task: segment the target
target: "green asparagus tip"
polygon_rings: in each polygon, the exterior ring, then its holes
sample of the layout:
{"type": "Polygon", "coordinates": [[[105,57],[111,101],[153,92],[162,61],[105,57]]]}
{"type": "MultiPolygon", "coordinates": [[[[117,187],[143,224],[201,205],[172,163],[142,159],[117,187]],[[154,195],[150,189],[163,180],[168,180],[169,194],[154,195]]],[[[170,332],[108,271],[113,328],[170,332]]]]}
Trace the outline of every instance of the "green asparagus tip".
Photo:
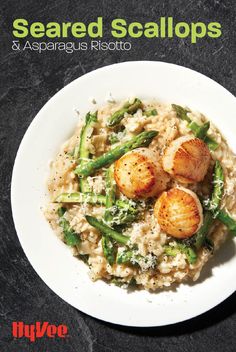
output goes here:
{"type": "Polygon", "coordinates": [[[178,105],[174,104],[171,105],[173,109],[176,113],[178,118],[179,118],[188,122],[188,126],[193,133],[196,137],[202,139],[207,144],[209,149],[212,151],[216,150],[219,146],[217,142],[211,137],[207,135],[208,130],[210,126],[210,122],[207,122],[202,125],[198,125],[195,121],[192,121],[190,117],[187,114],[191,111],[178,105]]]}
{"type": "Polygon", "coordinates": [[[121,109],[115,112],[115,113],[111,115],[107,122],[107,126],[109,127],[113,127],[118,125],[122,120],[124,117],[126,112],[127,113],[133,115],[138,109],[143,107],[143,105],[140,99],[136,98],[132,103],[126,102],[121,109]]]}
{"type": "Polygon", "coordinates": [[[97,114],[98,112],[97,111],[93,113],[89,112],[86,114],[85,120],[86,124],[92,122],[97,122],[97,114]]]}
{"type": "Polygon", "coordinates": [[[65,214],[66,210],[67,209],[63,207],[59,207],[61,208],[58,208],[57,212],[59,217],[61,217],[65,214]]]}

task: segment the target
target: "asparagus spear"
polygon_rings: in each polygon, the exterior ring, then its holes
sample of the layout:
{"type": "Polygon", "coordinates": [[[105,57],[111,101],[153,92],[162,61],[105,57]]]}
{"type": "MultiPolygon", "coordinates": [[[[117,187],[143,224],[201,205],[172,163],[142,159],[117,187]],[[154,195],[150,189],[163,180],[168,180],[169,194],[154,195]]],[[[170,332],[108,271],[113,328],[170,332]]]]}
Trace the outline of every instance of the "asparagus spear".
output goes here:
{"type": "Polygon", "coordinates": [[[196,249],[197,249],[201,248],[204,243],[207,239],[207,233],[209,232],[210,228],[213,223],[214,219],[217,215],[220,209],[220,203],[223,195],[224,187],[224,176],[223,169],[219,161],[217,160],[214,167],[213,178],[213,186],[214,184],[213,191],[211,197],[211,198],[208,202],[204,202],[205,206],[206,208],[207,206],[207,211],[204,218],[202,227],[198,231],[195,236],[195,245],[196,249]]]}
{"type": "Polygon", "coordinates": [[[201,248],[201,247],[204,243],[206,241],[207,235],[215,217],[217,217],[217,215],[220,209],[220,203],[223,195],[224,179],[223,169],[218,159],[215,163],[213,175],[213,186],[214,184],[213,191],[211,197],[211,198],[208,202],[204,202],[204,203],[207,208],[207,210],[205,214],[203,224],[195,236],[195,246],[197,249],[201,248]]]}
{"type": "Polygon", "coordinates": [[[122,287],[124,284],[125,286],[125,282],[123,281],[122,280],[122,279],[118,277],[117,279],[117,277],[113,277],[113,280],[112,278],[111,283],[115,285],[115,286],[122,287]]]}
{"type": "Polygon", "coordinates": [[[167,245],[164,247],[164,251],[166,255],[171,256],[175,256],[180,252],[184,253],[186,256],[189,263],[189,264],[193,264],[195,263],[197,259],[197,255],[193,249],[191,247],[184,244],[178,243],[175,247],[167,245]]]}
{"type": "Polygon", "coordinates": [[[213,181],[214,186],[212,195],[211,200],[208,200],[203,203],[206,209],[210,211],[211,212],[213,217],[217,219],[227,226],[230,232],[234,235],[236,235],[236,220],[235,220],[224,210],[220,209],[220,203],[223,196],[224,188],[224,178],[223,169],[219,161],[217,160],[215,164],[214,172],[213,181]]]}
{"type": "MultiPolygon", "coordinates": [[[[84,203],[95,204],[106,205],[106,196],[98,194],[92,193],[86,193],[86,194],[78,192],[73,192],[75,193],[63,193],[56,198],[54,202],[59,203],[84,203]]],[[[125,211],[134,216],[137,215],[138,211],[135,207],[131,205],[129,201],[121,200],[122,199],[118,199],[115,201],[115,205],[120,209],[125,211]]],[[[133,201],[132,204],[134,203],[133,201]]]]}
{"type": "Polygon", "coordinates": [[[117,111],[113,114],[111,116],[108,120],[107,125],[109,127],[113,127],[117,125],[121,122],[124,117],[124,113],[133,114],[140,108],[142,108],[142,103],[137,97],[131,105],[129,102],[125,103],[123,107],[119,110],[117,111]]]}
{"type": "Polygon", "coordinates": [[[105,235],[103,235],[102,240],[102,246],[104,255],[110,265],[113,265],[115,263],[116,255],[116,249],[113,242],[112,243],[112,239],[105,235]]]}
{"type": "MultiPolygon", "coordinates": [[[[97,111],[93,114],[89,112],[86,115],[85,120],[85,124],[82,129],[80,135],[80,140],[79,147],[75,148],[74,155],[74,159],[78,159],[79,156],[79,164],[80,166],[85,165],[88,161],[90,154],[89,150],[87,147],[88,142],[92,134],[93,130],[94,123],[97,122],[97,111]]],[[[87,181],[86,178],[84,178],[80,177],[79,181],[80,185],[80,191],[84,193],[88,192],[92,192],[87,181]]]]}
{"type": "Polygon", "coordinates": [[[143,113],[144,115],[148,117],[152,116],[156,116],[158,113],[156,109],[148,109],[150,110],[145,110],[143,113]]]}
{"type": "Polygon", "coordinates": [[[227,212],[223,210],[219,210],[216,215],[216,218],[220,221],[225,225],[226,225],[230,232],[235,236],[236,236],[236,220],[233,219],[227,212]]]}
{"type": "Polygon", "coordinates": [[[153,138],[157,136],[158,132],[156,131],[144,131],[131,139],[131,140],[124,143],[111,150],[94,160],[90,161],[85,165],[80,165],[75,169],[75,173],[81,176],[88,176],[96,172],[97,170],[102,168],[102,167],[110,165],[126,153],[134,149],[141,147],[145,147],[149,145],[153,139],[153,138]]]}
{"type": "Polygon", "coordinates": [[[117,259],[116,260],[117,264],[125,264],[134,262],[137,263],[142,257],[141,255],[134,252],[133,250],[129,249],[121,252],[117,255],[117,259]]]}
{"type": "MultiPolygon", "coordinates": [[[[120,207],[120,208],[115,205],[116,184],[114,178],[114,168],[112,164],[107,170],[106,173],[106,208],[104,216],[105,222],[111,224],[117,222],[113,220],[117,219],[121,220],[119,215],[120,213],[119,209],[123,209],[127,214],[127,210],[125,210],[125,208],[120,207]],[[114,207],[116,211],[118,208],[118,215],[113,213],[114,207]]],[[[102,246],[104,255],[110,265],[113,265],[115,262],[117,250],[117,247],[116,247],[113,239],[108,237],[107,235],[103,235],[102,240],[102,246]]],[[[121,222],[120,220],[119,225],[121,222]]]]}
{"type": "Polygon", "coordinates": [[[59,209],[58,207],[57,213],[59,217],[59,218],[63,217],[64,213],[65,215],[66,209],[67,208],[61,207],[59,209]]]}
{"type": "Polygon", "coordinates": [[[138,211],[136,207],[136,204],[134,202],[118,199],[116,200],[116,204],[118,208],[126,210],[128,212],[133,215],[137,215],[138,211]]]}
{"type": "Polygon", "coordinates": [[[122,287],[123,286],[128,289],[133,289],[137,287],[138,285],[135,278],[133,276],[128,283],[121,278],[117,277],[113,277],[113,280],[112,278],[111,283],[119,287],[122,287]]]}
{"type": "Polygon", "coordinates": [[[94,217],[87,215],[85,217],[89,224],[94,227],[104,235],[105,235],[113,239],[117,242],[123,244],[127,244],[130,238],[116,231],[105,224],[103,222],[98,220],[94,217]]]}
{"type": "Polygon", "coordinates": [[[196,123],[189,118],[187,114],[189,111],[178,105],[172,103],[172,107],[176,113],[178,118],[179,118],[188,122],[188,126],[192,131],[197,138],[203,139],[208,146],[211,151],[213,151],[217,149],[219,145],[218,144],[213,138],[207,135],[207,132],[210,126],[208,122],[204,124],[201,126],[196,123]]]}
{"type": "Polygon", "coordinates": [[[122,202],[121,206],[119,203],[119,199],[116,203],[115,197],[116,189],[116,184],[114,178],[114,168],[112,164],[107,170],[106,173],[106,208],[104,216],[105,222],[112,226],[113,225],[121,225],[129,223],[133,221],[136,217],[138,213],[137,209],[134,209],[127,201],[126,205],[122,202]]]}
{"type": "Polygon", "coordinates": [[[106,171],[106,208],[104,216],[104,218],[107,223],[111,223],[112,221],[113,216],[112,215],[111,210],[110,210],[115,203],[116,188],[116,184],[114,178],[114,168],[112,164],[106,171]]]}
{"type": "Polygon", "coordinates": [[[120,141],[117,134],[113,132],[108,138],[109,141],[111,145],[112,145],[119,142],[120,141]]]}
{"type": "Polygon", "coordinates": [[[207,144],[210,151],[215,151],[219,146],[219,144],[211,137],[207,135],[204,140],[206,144],[207,144]]]}
{"type": "Polygon", "coordinates": [[[126,224],[131,223],[136,219],[138,214],[138,210],[132,211],[130,208],[126,207],[120,207],[114,206],[111,210],[112,215],[113,213],[112,224],[117,225],[122,225],[126,224]]]}
{"type": "Polygon", "coordinates": [[[207,207],[213,214],[216,214],[220,208],[220,204],[223,196],[224,188],[224,176],[223,169],[219,161],[217,160],[216,160],[214,168],[213,179],[213,185],[214,185],[212,194],[211,199],[207,207]]]}
{"type": "Polygon", "coordinates": [[[64,235],[64,239],[67,245],[72,246],[79,245],[81,241],[81,240],[78,233],[77,233],[71,228],[69,223],[64,217],[66,210],[66,209],[62,207],[58,209],[59,223],[59,224],[63,231],[64,235]]]}
{"type": "Polygon", "coordinates": [[[117,256],[116,260],[117,264],[126,264],[139,265],[140,267],[145,266],[147,270],[149,268],[154,268],[156,264],[156,258],[154,255],[150,254],[146,256],[142,256],[141,254],[137,253],[137,250],[131,249],[127,249],[117,254],[117,256]]]}
{"type": "MultiPolygon", "coordinates": [[[[200,139],[205,140],[207,133],[210,127],[210,122],[208,122],[210,121],[206,122],[202,125],[199,127],[198,131],[196,130],[195,136],[200,139]]],[[[189,124],[190,128],[192,123],[193,124],[193,122],[189,124]]]]}
{"type": "Polygon", "coordinates": [[[97,111],[94,113],[92,113],[88,112],[85,117],[85,125],[82,127],[80,135],[80,141],[79,145],[77,145],[73,152],[73,157],[76,159],[82,158],[81,153],[84,154],[84,158],[90,157],[88,151],[86,147],[86,143],[88,139],[93,131],[93,126],[96,121],[97,123],[97,111]]]}
{"type": "Polygon", "coordinates": [[[209,232],[210,228],[213,223],[213,219],[212,215],[208,210],[205,214],[203,221],[203,223],[201,227],[195,235],[194,237],[195,241],[194,245],[197,250],[199,250],[204,244],[206,240],[208,232],[209,232]]]}

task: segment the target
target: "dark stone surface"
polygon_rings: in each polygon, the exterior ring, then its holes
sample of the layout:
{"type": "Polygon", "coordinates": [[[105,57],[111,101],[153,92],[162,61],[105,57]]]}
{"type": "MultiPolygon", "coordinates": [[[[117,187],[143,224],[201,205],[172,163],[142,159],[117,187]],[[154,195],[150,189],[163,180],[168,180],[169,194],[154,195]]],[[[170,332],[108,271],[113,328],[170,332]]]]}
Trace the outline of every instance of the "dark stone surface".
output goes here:
{"type": "MultiPolygon", "coordinates": [[[[11,172],[17,150],[25,131],[37,112],[57,91],[77,77],[96,68],[113,63],[130,60],[159,60],[183,65],[196,70],[216,80],[235,95],[236,91],[235,82],[236,77],[235,60],[235,28],[236,4],[234,0],[211,0],[121,1],[90,1],[61,0],[55,1],[30,0],[12,1],[1,1],[0,10],[0,60],[1,64],[0,77],[0,149],[1,153],[0,166],[0,193],[1,197],[0,218],[0,332],[0,351],[4,352],[35,351],[62,352],[102,351],[164,351],[206,351],[210,352],[235,351],[236,335],[236,319],[235,294],[213,310],[199,317],[185,323],[160,328],[144,329],[135,329],[116,326],[104,323],[89,317],[66,304],[51,291],[35,273],[22,250],[15,232],[11,214],[10,197],[11,172]],[[13,19],[23,17],[33,21],[41,21],[95,20],[98,15],[102,15],[108,24],[113,18],[123,17],[130,21],[141,21],[156,20],[161,16],[174,16],[176,20],[197,21],[219,21],[223,27],[223,36],[217,39],[203,39],[193,46],[189,41],[179,39],[167,40],[132,40],[133,47],[130,52],[79,52],[72,54],[50,52],[40,54],[36,52],[12,52],[11,47],[11,27],[13,19]],[[22,320],[29,323],[39,320],[54,323],[65,323],[69,326],[70,335],[65,341],[44,339],[33,344],[24,339],[15,341],[11,336],[11,321],[22,320]]],[[[107,31],[106,38],[111,39],[107,31]]]]}

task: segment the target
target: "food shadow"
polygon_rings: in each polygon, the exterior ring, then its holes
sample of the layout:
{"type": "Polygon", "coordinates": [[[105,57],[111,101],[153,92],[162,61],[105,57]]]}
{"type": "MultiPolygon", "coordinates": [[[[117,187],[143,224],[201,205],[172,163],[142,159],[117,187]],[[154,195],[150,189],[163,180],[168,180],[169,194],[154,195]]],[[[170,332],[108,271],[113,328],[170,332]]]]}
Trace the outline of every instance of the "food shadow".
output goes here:
{"type": "Polygon", "coordinates": [[[202,270],[199,278],[196,282],[190,281],[189,281],[185,284],[192,287],[197,285],[200,284],[213,275],[213,269],[221,266],[230,261],[236,254],[236,244],[233,240],[233,237],[229,236],[219,249],[214,252],[214,254],[204,266],[202,270]]]}
{"type": "MultiPolygon", "coordinates": [[[[236,297],[236,293],[233,293],[232,295],[220,304],[208,311],[194,318],[175,324],[158,327],[152,327],[148,328],[144,327],[128,327],[112,324],[112,328],[131,334],[143,336],[161,336],[159,337],[184,335],[189,334],[216,324],[236,313],[236,307],[235,303],[236,297]]],[[[195,282],[187,282],[186,285],[193,287],[202,283],[213,275],[213,268],[223,265],[236,255],[236,243],[234,242],[232,237],[228,237],[224,244],[215,252],[213,257],[208,262],[202,271],[199,280],[195,282]]],[[[178,288],[178,284],[174,284],[172,288],[166,288],[165,291],[176,291],[178,288]]],[[[101,322],[101,324],[111,327],[111,324],[106,322],[101,322]]]]}

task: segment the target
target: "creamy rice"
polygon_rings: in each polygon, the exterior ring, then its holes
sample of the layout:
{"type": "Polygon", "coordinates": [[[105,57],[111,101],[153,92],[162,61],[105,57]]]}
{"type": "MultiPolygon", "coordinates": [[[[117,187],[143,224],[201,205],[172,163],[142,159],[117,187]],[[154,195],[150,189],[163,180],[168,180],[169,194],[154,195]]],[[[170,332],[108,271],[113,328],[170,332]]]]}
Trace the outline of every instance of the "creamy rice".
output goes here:
{"type": "MultiPolygon", "coordinates": [[[[72,247],[74,256],[88,255],[89,274],[92,280],[103,279],[107,281],[113,281],[117,279],[120,284],[128,285],[133,278],[141,288],[152,290],[169,286],[174,282],[181,282],[189,278],[195,281],[199,276],[202,268],[213,253],[203,247],[198,253],[198,258],[195,264],[189,264],[186,255],[180,252],[174,257],[167,256],[164,251],[164,245],[168,244],[175,246],[175,240],[161,230],[154,216],[152,207],[144,208],[139,219],[125,229],[124,234],[130,236],[130,242],[136,245],[139,254],[149,259],[139,265],[115,264],[111,267],[104,256],[101,243],[101,234],[93,227],[89,225],[85,218],[85,213],[101,219],[104,214],[104,206],[90,205],[86,204],[67,204],[65,217],[74,231],[80,235],[81,241],[80,245],[72,247]],[[153,255],[156,259],[156,266],[152,262],[153,255]]],[[[155,101],[143,101],[144,107],[156,109],[159,114],[150,117],[144,116],[141,108],[132,116],[126,113],[121,123],[125,128],[126,134],[120,133],[120,142],[111,146],[108,140],[111,130],[106,125],[108,117],[123,106],[123,102],[118,103],[112,102],[98,109],[98,120],[95,124],[93,133],[88,146],[91,154],[95,157],[99,156],[120,143],[128,140],[144,130],[159,130],[158,136],[154,138],[149,147],[161,157],[166,146],[173,140],[182,135],[192,135],[191,130],[187,127],[187,123],[179,119],[171,105],[161,104],[155,101]]],[[[45,210],[45,216],[59,237],[63,240],[64,236],[60,226],[57,210],[62,204],[53,203],[56,197],[65,192],[78,192],[78,180],[73,171],[77,165],[71,154],[74,148],[78,145],[83,122],[80,122],[71,138],[63,144],[57,156],[51,164],[50,176],[48,182],[50,201],[45,210]]],[[[221,205],[230,212],[232,216],[236,218],[236,204],[234,195],[236,190],[236,176],[235,157],[218,129],[212,123],[208,132],[219,144],[218,150],[211,152],[212,158],[210,168],[203,182],[186,186],[200,196],[209,196],[211,192],[211,178],[214,160],[219,159],[223,167],[225,179],[224,194],[221,205]]],[[[210,237],[214,243],[216,250],[227,236],[227,228],[216,220],[210,231],[210,237]]],[[[102,170],[94,175],[88,177],[88,183],[94,193],[105,194],[104,170],[102,170]]],[[[197,112],[191,112],[190,116],[192,120],[202,124],[206,119],[203,115],[197,112]]],[[[181,184],[175,180],[170,180],[168,188],[181,184]]],[[[119,251],[123,250],[121,245],[119,251]]],[[[121,194],[117,196],[123,198],[121,194]]]]}

